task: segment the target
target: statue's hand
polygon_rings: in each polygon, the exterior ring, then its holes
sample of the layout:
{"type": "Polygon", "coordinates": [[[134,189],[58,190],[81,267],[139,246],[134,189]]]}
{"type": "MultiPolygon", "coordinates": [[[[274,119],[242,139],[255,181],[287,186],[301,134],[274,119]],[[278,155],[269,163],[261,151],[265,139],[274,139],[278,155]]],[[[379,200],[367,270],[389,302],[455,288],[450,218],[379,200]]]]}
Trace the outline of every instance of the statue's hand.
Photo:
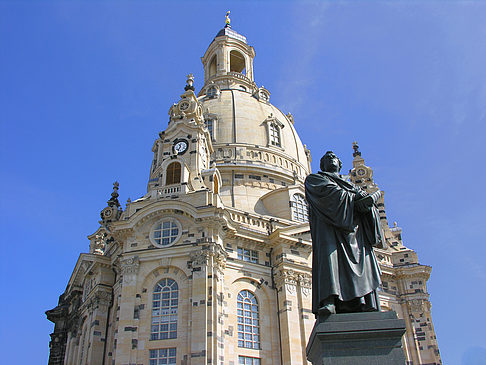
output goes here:
{"type": "Polygon", "coordinates": [[[359,189],[356,193],[356,199],[359,199],[367,197],[369,195],[366,191],[360,190],[359,189]]]}
{"type": "Polygon", "coordinates": [[[355,209],[359,212],[363,213],[369,211],[372,206],[373,206],[374,202],[373,196],[371,195],[369,195],[364,198],[358,199],[360,200],[355,201],[355,209]]]}

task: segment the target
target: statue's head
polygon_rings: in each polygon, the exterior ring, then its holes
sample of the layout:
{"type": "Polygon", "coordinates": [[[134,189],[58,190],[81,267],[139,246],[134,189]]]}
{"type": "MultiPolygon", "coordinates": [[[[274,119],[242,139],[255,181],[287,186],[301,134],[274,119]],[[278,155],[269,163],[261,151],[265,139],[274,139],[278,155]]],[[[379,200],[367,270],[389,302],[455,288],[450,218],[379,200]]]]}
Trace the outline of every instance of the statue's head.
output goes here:
{"type": "Polygon", "coordinates": [[[320,168],[322,171],[329,172],[338,172],[341,170],[342,164],[341,160],[331,151],[327,151],[320,161],[320,168]]]}

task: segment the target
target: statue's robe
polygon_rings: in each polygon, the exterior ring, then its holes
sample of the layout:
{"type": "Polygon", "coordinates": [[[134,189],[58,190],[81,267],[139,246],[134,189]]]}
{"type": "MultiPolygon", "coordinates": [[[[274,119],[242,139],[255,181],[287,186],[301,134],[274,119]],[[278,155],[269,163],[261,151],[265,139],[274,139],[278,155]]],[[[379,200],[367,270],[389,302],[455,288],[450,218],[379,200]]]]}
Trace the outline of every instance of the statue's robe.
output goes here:
{"type": "Polygon", "coordinates": [[[320,172],[316,174],[311,174],[306,178],[305,185],[306,198],[309,205],[309,218],[313,247],[312,284],[313,298],[312,309],[313,313],[317,314],[323,300],[334,294],[342,302],[362,297],[376,290],[380,284],[380,269],[373,251],[372,246],[384,247],[385,242],[381,228],[378,211],[374,205],[366,213],[360,213],[355,210],[355,202],[366,194],[356,186],[346,181],[337,174],[325,172],[320,172]]]}

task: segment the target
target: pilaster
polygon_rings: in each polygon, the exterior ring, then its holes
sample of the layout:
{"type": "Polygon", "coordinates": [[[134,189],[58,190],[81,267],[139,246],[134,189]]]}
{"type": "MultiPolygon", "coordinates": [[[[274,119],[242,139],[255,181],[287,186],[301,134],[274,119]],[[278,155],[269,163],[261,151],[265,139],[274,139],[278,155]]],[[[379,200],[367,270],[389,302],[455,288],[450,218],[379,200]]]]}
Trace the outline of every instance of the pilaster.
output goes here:
{"type": "Polygon", "coordinates": [[[281,347],[283,364],[291,364],[295,363],[304,364],[307,362],[305,354],[305,344],[306,338],[302,336],[303,329],[301,325],[301,305],[302,301],[298,291],[302,290],[300,283],[304,277],[299,278],[299,274],[291,268],[281,266],[276,270],[274,279],[278,292],[278,302],[281,339],[281,347]]]}
{"type": "Polygon", "coordinates": [[[223,307],[223,272],[226,260],[226,255],[222,247],[213,242],[209,242],[201,247],[201,249],[191,252],[192,278],[192,308],[191,331],[191,364],[217,364],[224,360],[224,352],[223,307]]]}
{"type": "Polygon", "coordinates": [[[136,361],[136,349],[133,349],[132,343],[138,340],[138,324],[134,317],[134,310],[136,295],[136,290],[137,276],[140,264],[138,256],[124,257],[120,261],[120,266],[122,278],[121,300],[119,300],[119,304],[120,308],[119,313],[118,332],[116,350],[116,362],[119,364],[128,364],[136,361]]]}
{"type": "Polygon", "coordinates": [[[111,290],[104,289],[97,290],[89,300],[88,306],[90,314],[89,316],[90,320],[88,324],[88,330],[90,333],[90,345],[87,357],[88,364],[102,364],[106,338],[106,328],[108,319],[109,309],[112,303],[112,295],[111,290]]]}

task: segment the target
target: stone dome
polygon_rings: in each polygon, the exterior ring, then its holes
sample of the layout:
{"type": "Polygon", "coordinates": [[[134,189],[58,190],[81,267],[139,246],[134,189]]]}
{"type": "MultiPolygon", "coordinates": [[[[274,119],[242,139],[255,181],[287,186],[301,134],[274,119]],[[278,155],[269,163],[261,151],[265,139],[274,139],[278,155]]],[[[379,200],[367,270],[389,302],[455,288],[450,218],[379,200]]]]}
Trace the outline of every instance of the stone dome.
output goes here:
{"type": "MultiPolygon", "coordinates": [[[[263,169],[269,169],[292,178],[296,175],[303,179],[309,173],[308,158],[304,147],[294,127],[290,116],[286,116],[277,108],[268,102],[260,99],[250,92],[235,88],[219,90],[216,97],[202,96],[201,100],[206,120],[211,120],[213,141],[213,146],[217,155],[218,150],[231,146],[237,150],[232,157],[240,164],[251,165],[263,169]]],[[[220,160],[216,157],[216,162],[220,160]]]]}

